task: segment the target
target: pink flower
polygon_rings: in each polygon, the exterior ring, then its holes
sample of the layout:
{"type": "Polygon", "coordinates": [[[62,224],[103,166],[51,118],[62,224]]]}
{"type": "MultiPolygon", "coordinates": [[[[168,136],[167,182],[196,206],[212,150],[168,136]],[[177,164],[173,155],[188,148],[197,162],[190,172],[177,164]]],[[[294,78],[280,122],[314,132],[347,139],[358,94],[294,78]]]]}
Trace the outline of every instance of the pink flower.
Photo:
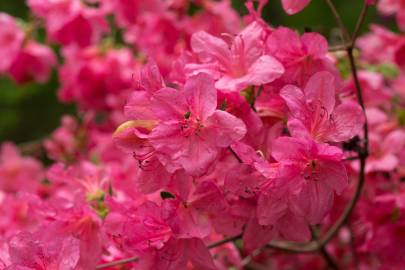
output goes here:
{"type": "Polygon", "coordinates": [[[215,85],[219,90],[238,91],[253,85],[258,86],[269,83],[280,77],[284,71],[283,66],[275,59],[272,56],[264,54],[264,43],[263,39],[266,34],[264,29],[258,22],[253,22],[233,39],[230,46],[222,39],[213,36],[203,31],[194,34],[191,39],[191,46],[193,51],[198,57],[201,63],[197,64],[187,64],[186,69],[189,74],[195,74],[201,72],[208,72],[217,80],[215,85]]]}
{"type": "Polygon", "coordinates": [[[383,14],[386,15],[392,15],[396,13],[397,22],[400,29],[405,30],[405,1],[401,0],[382,0],[380,1],[379,1],[377,6],[379,11],[383,14]]]}
{"type": "MultiPolygon", "coordinates": [[[[405,131],[401,130],[395,130],[384,136],[377,133],[372,133],[369,135],[370,139],[370,154],[366,164],[366,172],[386,171],[387,172],[394,170],[398,165],[399,161],[398,156],[401,151],[405,145],[405,131]]],[[[353,162],[356,169],[358,169],[357,162],[353,162]]]]}
{"type": "Polygon", "coordinates": [[[9,243],[9,252],[12,264],[6,269],[35,269],[39,270],[54,269],[63,269],[70,270],[77,269],[80,256],[80,241],[74,237],[56,238],[48,242],[38,239],[41,237],[41,233],[33,234],[26,232],[20,232],[12,238],[9,243]]]}
{"type": "Polygon", "coordinates": [[[0,73],[6,72],[18,54],[22,46],[24,35],[23,31],[19,28],[13,17],[12,17],[5,13],[0,13],[0,58],[2,59],[0,62],[0,73]]]}
{"type": "Polygon", "coordinates": [[[295,31],[285,27],[280,27],[270,34],[267,40],[267,50],[269,54],[273,56],[282,63],[285,69],[285,72],[282,78],[285,82],[293,84],[298,84],[298,86],[304,86],[308,79],[317,72],[322,71],[330,71],[335,77],[335,83],[338,87],[341,83],[341,78],[330,57],[328,57],[328,44],[326,39],[318,33],[304,33],[301,38],[295,31]]]}
{"type": "Polygon", "coordinates": [[[361,108],[358,104],[349,101],[341,104],[335,107],[335,97],[334,76],[327,72],[319,72],[311,77],[305,87],[304,92],[295,86],[291,85],[286,86],[281,90],[280,94],[286,102],[290,112],[288,127],[292,136],[299,138],[312,138],[318,141],[332,141],[337,142],[349,140],[358,133],[361,129],[365,119],[364,114],[361,108]]]}
{"type": "Polygon", "coordinates": [[[81,0],[29,0],[28,5],[35,15],[45,19],[46,27],[50,39],[64,45],[75,44],[84,47],[88,46],[99,40],[101,36],[101,34],[108,31],[108,24],[104,17],[104,12],[102,9],[92,8],[85,5],[81,0]]]}
{"type": "Polygon", "coordinates": [[[284,10],[290,15],[296,14],[297,13],[304,9],[310,2],[312,0],[281,0],[284,10]]]}
{"type": "Polygon", "coordinates": [[[227,147],[234,142],[242,139],[246,132],[245,126],[243,122],[229,113],[220,110],[216,110],[217,104],[217,95],[212,78],[208,74],[201,73],[196,76],[190,78],[186,83],[183,90],[178,90],[170,88],[164,88],[155,93],[152,108],[155,114],[159,117],[160,121],[149,136],[149,141],[154,148],[159,159],[166,167],[175,168],[183,167],[187,173],[194,175],[201,175],[207,172],[208,168],[215,159],[220,149],[227,147]]]}
{"type": "Polygon", "coordinates": [[[65,63],[59,70],[59,76],[61,83],[58,95],[61,100],[65,102],[76,101],[81,108],[96,110],[111,110],[112,107],[108,101],[110,97],[114,97],[119,98],[121,94],[127,93],[132,86],[132,75],[136,69],[136,64],[129,50],[125,49],[115,50],[113,48],[104,53],[100,48],[94,47],[88,47],[85,49],[81,49],[74,47],[66,47],[63,51],[63,55],[65,59],[65,63]]]}
{"type": "Polygon", "coordinates": [[[372,63],[389,62],[394,63],[394,55],[399,43],[401,42],[401,37],[388,29],[378,25],[372,24],[370,27],[371,32],[368,33],[358,39],[357,46],[362,50],[361,57],[364,59],[372,63]]]}
{"type": "Polygon", "coordinates": [[[289,173],[296,176],[290,180],[295,182],[295,194],[292,198],[293,204],[311,224],[319,224],[331,208],[333,203],[334,193],[340,195],[344,191],[348,184],[348,178],[345,167],[341,161],[343,156],[342,152],[339,148],[325,144],[320,144],[308,139],[285,137],[280,137],[274,141],[272,156],[279,162],[284,165],[289,165],[284,168],[292,171],[289,173]]]}
{"type": "Polygon", "coordinates": [[[57,64],[57,60],[55,55],[52,50],[48,47],[40,44],[34,41],[29,41],[19,52],[14,60],[11,65],[8,71],[11,77],[17,82],[22,83],[32,80],[43,83],[49,80],[52,68],[57,64]]]}
{"type": "Polygon", "coordinates": [[[13,192],[22,191],[35,192],[43,179],[44,175],[43,169],[41,163],[31,157],[22,157],[16,146],[11,143],[5,143],[1,145],[0,160],[0,190],[7,192],[13,192]]]}

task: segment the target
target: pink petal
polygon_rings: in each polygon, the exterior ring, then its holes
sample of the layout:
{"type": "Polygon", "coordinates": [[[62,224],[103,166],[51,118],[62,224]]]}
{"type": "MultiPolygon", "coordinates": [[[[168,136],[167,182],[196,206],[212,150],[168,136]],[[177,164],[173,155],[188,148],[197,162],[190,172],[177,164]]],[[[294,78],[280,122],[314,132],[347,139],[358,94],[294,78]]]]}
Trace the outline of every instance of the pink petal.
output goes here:
{"type": "Polygon", "coordinates": [[[165,84],[160,72],[160,71],[157,65],[153,60],[149,60],[147,64],[142,68],[140,75],[140,85],[145,91],[150,92],[152,93],[157,91],[160,89],[165,87],[165,84]]]}
{"type": "Polygon", "coordinates": [[[315,181],[311,180],[307,181],[297,198],[296,204],[310,224],[317,224],[321,223],[323,219],[331,208],[332,206],[334,197],[332,189],[328,186],[323,179],[315,181]]]}
{"type": "Polygon", "coordinates": [[[276,59],[269,55],[263,55],[249,67],[247,74],[244,78],[249,85],[256,85],[258,86],[264,84],[269,83],[281,77],[284,72],[284,68],[282,64],[276,59]]]}
{"type": "Polygon", "coordinates": [[[201,31],[192,35],[191,40],[191,47],[194,53],[199,54],[199,55],[203,62],[217,61],[224,67],[228,67],[231,57],[229,47],[222,39],[218,38],[207,33],[203,31],[201,31]]]}
{"type": "Polygon", "coordinates": [[[194,267],[194,269],[209,270],[213,270],[217,269],[214,263],[211,255],[208,249],[204,243],[201,239],[194,238],[186,241],[186,251],[188,255],[189,260],[191,261],[194,267]]]}
{"type": "Polygon", "coordinates": [[[319,161],[319,177],[321,181],[322,181],[332,189],[337,193],[335,194],[341,195],[348,186],[348,177],[345,166],[340,162],[324,160],[319,161]]]}
{"type": "Polygon", "coordinates": [[[273,193],[262,193],[259,197],[258,201],[257,212],[257,217],[259,225],[273,225],[288,212],[288,202],[286,197],[282,198],[273,193]]]}
{"type": "Polygon", "coordinates": [[[185,114],[189,109],[186,99],[183,92],[172,88],[162,88],[161,90],[157,91],[153,97],[152,104],[152,109],[154,113],[158,118],[162,120],[166,120],[183,119],[185,114]]]}
{"type": "Polygon", "coordinates": [[[328,52],[328,43],[326,39],[321,35],[317,33],[304,33],[301,38],[301,40],[309,55],[317,57],[324,57],[328,52]]]}
{"type": "Polygon", "coordinates": [[[247,224],[243,235],[243,245],[245,249],[249,252],[251,252],[258,248],[262,247],[266,244],[272,240],[275,235],[275,230],[274,232],[273,226],[265,226],[259,225],[259,224],[256,218],[251,218],[247,224]]]}
{"type": "Polygon", "coordinates": [[[220,110],[216,110],[212,116],[206,121],[207,129],[209,129],[207,137],[209,136],[212,143],[219,147],[227,147],[233,143],[240,140],[245,136],[246,132],[246,127],[243,121],[229,113],[220,110]]]}
{"type": "Polygon", "coordinates": [[[394,154],[398,153],[402,150],[405,145],[405,131],[403,130],[396,130],[391,132],[386,136],[386,137],[382,143],[382,148],[385,153],[390,153],[394,154]]]}
{"type": "Polygon", "coordinates": [[[310,0],[282,0],[282,5],[287,14],[292,15],[297,13],[304,9],[308,4],[309,4],[310,0]]]}
{"type": "Polygon", "coordinates": [[[292,118],[295,118],[300,120],[304,122],[308,119],[309,119],[310,112],[308,110],[305,97],[303,92],[297,87],[293,85],[287,85],[280,91],[280,95],[285,101],[290,111],[292,118]]]}
{"type": "Polygon", "coordinates": [[[311,233],[308,225],[304,218],[300,216],[295,215],[291,212],[287,212],[289,213],[283,217],[277,224],[277,228],[284,239],[291,241],[295,241],[302,242],[309,241],[311,238],[311,233]]]}
{"type": "Polygon", "coordinates": [[[359,105],[353,102],[346,102],[337,106],[332,116],[331,124],[332,124],[327,140],[338,142],[346,141],[359,134],[362,129],[365,119],[364,113],[359,105]]]}
{"type": "Polygon", "coordinates": [[[126,117],[130,119],[154,119],[156,118],[154,114],[151,110],[151,96],[148,92],[144,91],[134,91],[130,96],[124,108],[124,112],[126,117]]]}
{"type": "Polygon", "coordinates": [[[199,73],[199,74],[188,79],[184,87],[184,93],[186,97],[187,101],[192,112],[202,121],[208,117],[213,114],[216,109],[217,105],[217,93],[214,85],[214,81],[211,76],[205,73],[199,73]]]}
{"type": "Polygon", "coordinates": [[[283,136],[278,138],[273,142],[272,155],[277,161],[294,162],[303,160],[307,160],[306,154],[311,145],[308,141],[296,138],[288,137],[283,136]]]}
{"type": "Polygon", "coordinates": [[[308,104],[312,104],[315,107],[320,107],[324,108],[329,115],[333,112],[335,105],[335,81],[334,76],[330,73],[326,71],[322,71],[316,73],[310,78],[305,87],[304,91],[308,104]]]}
{"type": "Polygon", "coordinates": [[[308,129],[300,120],[296,119],[292,119],[288,121],[288,129],[292,137],[301,138],[311,139],[311,135],[308,131],[308,129]]]}

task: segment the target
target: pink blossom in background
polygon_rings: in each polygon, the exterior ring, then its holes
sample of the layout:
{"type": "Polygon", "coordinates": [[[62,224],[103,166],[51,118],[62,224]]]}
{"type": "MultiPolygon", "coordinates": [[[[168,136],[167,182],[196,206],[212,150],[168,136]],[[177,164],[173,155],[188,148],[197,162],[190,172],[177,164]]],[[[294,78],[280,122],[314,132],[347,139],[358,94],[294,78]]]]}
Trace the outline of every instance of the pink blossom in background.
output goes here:
{"type": "Polygon", "coordinates": [[[312,0],[281,0],[284,10],[290,15],[296,14],[297,13],[304,9],[310,2],[312,0]]]}
{"type": "Polygon", "coordinates": [[[24,33],[18,26],[16,22],[12,17],[5,13],[0,13],[0,55],[2,60],[0,64],[0,73],[5,72],[10,66],[14,60],[21,48],[23,41],[24,37],[24,33]]]}

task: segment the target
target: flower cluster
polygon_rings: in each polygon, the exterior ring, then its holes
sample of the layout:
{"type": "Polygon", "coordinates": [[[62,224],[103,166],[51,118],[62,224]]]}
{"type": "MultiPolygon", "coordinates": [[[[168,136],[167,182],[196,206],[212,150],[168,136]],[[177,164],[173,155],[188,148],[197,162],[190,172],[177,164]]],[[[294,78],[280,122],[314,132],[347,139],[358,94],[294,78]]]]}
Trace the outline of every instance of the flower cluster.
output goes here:
{"type": "MultiPolygon", "coordinates": [[[[135,0],[27,0],[33,20],[24,23],[4,13],[0,13],[0,73],[10,77],[18,83],[47,81],[53,68],[57,67],[59,101],[77,103],[78,116],[64,116],[59,127],[39,144],[46,157],[46,163],[28,155],[30,148],[4,141],[0,149],[0,269],[56,269],[61,270],[86,269],[241,269],[255,265],[270,269],[323,269],[332,259],[324,261],[317,253],[307,256],[282,253],[271,248],[292,245],[296,248],[315,243],[344,219],[331,238],[320,248],[345,269],[400,269],[404,266],[405,234],[405,108],[405,34],[392,32],[382,26],[372,25],[370,32],[360,37],[346,52],[331,52],[327,39],[316,32],[299,33],[287,27],[271,27],[260,16],[267,1],[246,1],[248,15],[242,17],[232,8],[231,1],[135,0]],[[46,46],[37,41],[37,29],[46,31],[46,46]]],[[[399,27],[404,30],[404,1],[379,1],[377,8],[384,15],[396,14],[399,27]]],[[[294,14],[305,8],[311,0],[281,0],[287,14],[294,14]]],[[[365,1],[366,8],[374,1],[365,1]]]]}

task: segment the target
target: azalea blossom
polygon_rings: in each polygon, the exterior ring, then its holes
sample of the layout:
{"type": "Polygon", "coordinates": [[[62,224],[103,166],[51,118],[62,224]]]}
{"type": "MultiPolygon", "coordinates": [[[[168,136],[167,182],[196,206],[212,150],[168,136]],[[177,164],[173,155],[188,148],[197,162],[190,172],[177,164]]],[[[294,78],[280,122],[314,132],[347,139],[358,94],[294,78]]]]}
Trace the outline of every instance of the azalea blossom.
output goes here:
{"type": "Polygon", "coordinates": [[[201,63],[191,63],[186,65],[186,71],[190,74],[195,74],[199,72],[209,72],[216,80],[215,86],[219,89],[230,91],[238,91],[252,85],[259,86],[263,84],[269,83],[280,77],[284,72],[283,66],[275,59],[270,55],[264,54],[264,39],[267,33],[260,24],[253,22],[248,26],[233,39],[230,46],[222,39],[211,35],[205,32],[199,32],[194,34],[191,39],[191,46],[193,51],[198,57],[201,63]]]}

